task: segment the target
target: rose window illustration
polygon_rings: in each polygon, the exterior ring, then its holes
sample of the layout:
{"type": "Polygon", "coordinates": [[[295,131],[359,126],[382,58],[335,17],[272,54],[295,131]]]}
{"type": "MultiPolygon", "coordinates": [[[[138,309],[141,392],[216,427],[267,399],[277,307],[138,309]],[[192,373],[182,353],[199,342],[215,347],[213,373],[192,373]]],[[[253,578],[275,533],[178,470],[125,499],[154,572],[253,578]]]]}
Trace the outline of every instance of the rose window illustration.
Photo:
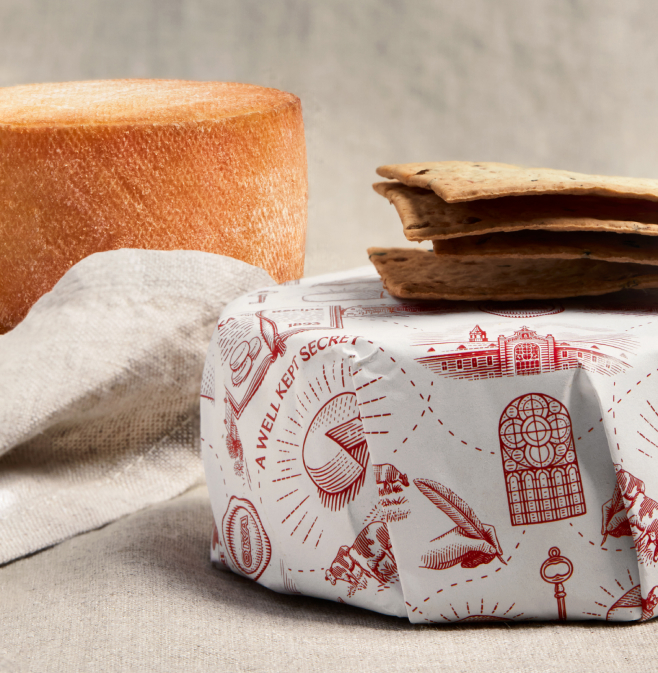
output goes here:
{"type": "Polygon", "coordinates": [[[582,484],[574,443],[571,419],[568,411],[564,405],[550,396],[538,393],[533,393],[518,397],[505,408],[499,423],[499,436],[508,501],[512,525],[527,525],[551,522],[582,515],[586,513],[582,484]]]}
{"type": "Polygon", "coordinates": [[[322,504],[332,510],[338,510],[356,497],[365,479],[367,465],[369,457],[368,448],[354,393],[348,392],[337,395],[324,404],[315,416],[304,439],[303,450],[303,459],[306,470],[317,489],[322,504]]]}

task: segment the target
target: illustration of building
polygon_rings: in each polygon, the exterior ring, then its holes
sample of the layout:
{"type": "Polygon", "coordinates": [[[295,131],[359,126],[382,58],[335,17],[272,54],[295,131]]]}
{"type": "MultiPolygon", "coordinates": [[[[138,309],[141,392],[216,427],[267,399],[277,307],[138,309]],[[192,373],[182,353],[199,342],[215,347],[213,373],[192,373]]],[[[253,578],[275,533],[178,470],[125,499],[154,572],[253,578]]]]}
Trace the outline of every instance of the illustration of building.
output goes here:
{"type": "Polygon", "coordinates": [[[507,405],[500,419],[499,428],[499,439],[511,522],[514,526],[546,523],[583,515],[586,511],[581,477],[578,464],[570,414],[564,405],[554,398],[544,394],[534,393],[518,397],[507,405]]]}
{"type": "Polygon", "coordinates": [[[448,342],[427,344],[427,354],[415,359],[436,374],[448,377],[474,380],[507,376],[531,375],[565,369],[579,368],[610,376],[626,370],[631,365],[622,359],[626,355],[621,351],[619,357],[604,351],[604,344],[558,341],[550,334],[543,336],[525,326],[517,330],[510,336],[500,335],[496,341],[489,341],[486,332],[477,325],[471,331],[467,342],[448,342]]]}

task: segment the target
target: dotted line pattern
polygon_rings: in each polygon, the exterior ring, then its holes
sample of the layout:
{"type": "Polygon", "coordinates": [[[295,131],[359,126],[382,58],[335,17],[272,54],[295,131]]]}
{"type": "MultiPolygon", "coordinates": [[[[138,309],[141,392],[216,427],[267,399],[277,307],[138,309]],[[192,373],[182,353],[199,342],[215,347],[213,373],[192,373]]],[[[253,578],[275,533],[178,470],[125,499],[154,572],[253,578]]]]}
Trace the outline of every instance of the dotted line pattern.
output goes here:
{"type": "MultiPolygon", "coordinates": [[[[600,584],[600,589],[611,598],[613,603],[620,597],[616,596],[600,584]]],[[[631,587],[636,586],[639,580],[634,580],[628,567],[626,570],[631,587]]],[[[628,589],[623,586],[618,579],[615,578],[615,582],[623,594],[627,593],[628,589]]],[[[610,605],[602,603],[598,601],[594,601],[594,604],[606,610],[610,609],[610,605]]],[[[584,611],[582,614],[601,617],[601,614],[593,613],[584,611]]]]}
{"type": "MultiPolygon", "coordinates": [[[[637,390],[641,383],[650,378],[653,372],[648,372],[644,378],[637,381],[634,387],[629,388],[625,393],[617,394],[613,392],[612,399],[612,405],[607,411],[608,414],[612,413],[613,420],[616,420],[616,414],[615,405],[619,405],[623,400],[628,399],[628,395],[637,390]]],[[[647,437],[638,429],[637,434],[648,443],[658,448],[658,444],[647,437]]],[[[636,450],[648,458],[654,459],[653,455],[637,447],[636,450]]],[[[646,402],[658,419],[658,413],[647,398],[646,402]]],[[[653,430],[658,432],[654,426],[640,413],[640,416],[653,430]]],[[[614,435],[617,435],[616,424],[613,428],[614,435]]],[[[616,447],[618,451],[621,451],[619,444],[617,442],[616,447]]],[[[620,464],[624,462],[620,455],[619,460],[620,464]]],[[[617,382],[613,381],[613,389],[617,382]]]]}
{"type": "MultiPolygon", "coordinates": [[[[426,400],[422,392],[415,391],[423,401],[427,403],[427,408],[423,409],[420,415],[420,419],[428,412],[434,415],[434,411],[430,405],[432,395],[429,393],[426,400]]],[[[380,377],[376,379],[356,388],[357,392],[358,391],[367,386],[378,381],[384,377],[380,377]]],[[[457,438],[451,430],[448,430],[449,434],[457,439],[465,446],[469,446],[468,442],[462,439],[457,438]]],[[[387,434],[387,432],[381,431],[377,432],[371,431],[364,434],[387,434]]],[[[408,381],[413,388],[417,388],[415,383],[410,377],[408,381]]],[[[358,405],[360,406],[377,400],[384,399],[384,397],[380,397],[375,400],[371,400],[358,405]]],[[[400,371],[408,377],[406,370],[402,367],[400,367],[400,371]]],[[[414,432],[418,428],[418,423],[416,423],[410,432],[414,432]]],[[[474,446],[473,449],[479,452],[484,452],[481,448],[474,446]]],[[[395,358],[390,356],[389,357],[392,362],[398,364],[395,358]]],[[[402,445],[408,441],[409,437],[405,437],[402,441],[402,445]]],[[[437,417],[438,423],[442,426],[445,424],[437,417]]],[[[383,353],[387,353],[380,345],[378,348],[383,353]]],[[[490,455],[496,455],[496,451],[490,451],[490,455]]],[[[434,386],[434,381],[430,381],[430,386],[434,386]]],[[[392,453],[397,453],[398,449],[396,448],[392,453]]],[[[394,322],[394,324],[399,325],[402,323],[394,322]]],[[[364,418],[371,418],[371,416],[364,416],[364,418]]],[[[404,325],[403,326],[408,328],[410,326],[404,325]]],[[[410,328],[414,329],[418,328],[410,328]]]]}
{"type": "MultiPolygon", "coordinates": [[[[421,411],[420,419],[428,412],[434,415],[434,411],[430,405],[432,394],[428,393],[426,399],[424,394],[418,391],[415,382],[409,377],[408,381],[411,386],[417,390],[415,392],[428,406],[421,411]]],[[[468,578],[462,582],[465,584],[489,578],[491,574],[486,574],[481,576],[468,578]]],[[[451,436],[465,446],[469,446],[468,442],[455,436],[455,433],[450,430],[445,428],[451,436]]],[[[369,385],[378,381],[384,377],[380,377],[371,381],[356,388],[357,391],[362,389],[369,385]]],[[[423,614],[419,606],[412,606],[407,601],[407,605],[412,609],[412,613],[418,611],[419,616],[423,614]]],[[[371,431],[364,434],[387,434],[387,431],[371,431]]],[[[366,402],[359,405],[360,406],[383,399],[385,397],[380,397],[366,402]]],[[[381,415],[364,416],[364,418],[378,417],[385,415],[389,416],[392,414],[379,414],[381,415]]],[[[368,520],[376,510],[376,505],[365,519],[368,520]]],[[[471,447],[478,452],[484,452],[480,447],[475,446],[471,447]]],[[[412,428],[411,433],[415,432],[419,425],[417,422],[412,428]]],[[[406,376],[409,376],[403,367],[400,367],[400,371],[406,376]]],[[[429,601],[432,596],[427,596],[423,601],[424,604],[429,601]]],[[[440,425],[444,426],[443,422],[437,416],[437,420],[440,425]]],[[[459,582],[450,585],[450,589],[459,585],[459,582]]],[[[403,445],[408,441],[409,437],[405,437],[402,442],[403,445]]],[[[506,560],[507,563],[512,559],[513,555],[509,555],[506,560]]],[[[496,573],[502,570],[502,566],[493,571],[496,573]]],[[[397,364],[394,357],[389,356],[393,363],[397,364]]],[[[519,548],[521,541],[516,544],[515,550],[519,548]]],[[[437,590],[436,594],[442,593],[444,589],[437,590]]],[[[386,352],[381,346],[379,349],[382,353],[386,352]]],[[[490,455],[496,455],[496,452],[490,451],[490,455]]],[[[430,381],[430,386],[434,386],[434,381],[430,381]]],[[[392,453],[396,453],[398,449],[396,448],[392,453]]],[[[524,528],[522,535],[526,532],[524,528]]],[[[426,617],[426,621],[433,621],[428,619],[426,617]]]]}
{"type": "MultiPolygon", "coordinates": [[[[472,577],[465,580],[462,584],[470,583],[476,580],[481,580],[489,578],[492,575],[486,574],[479,577],[472,577]]],[[[437,590],[435,595],[443,592],[445,588],[452,588],[460,585],[460,582],[455,582],[446,587],[437,590]]],[[[511,553],[505,560],[508,564],[513,557],[511,553]]],[[[431,595],[426,597],[423,601],[423,603],[429,601],[432,596],[431,595]]],[[[517,550],[521,544],[521,540],[515,545],[515,550],[517,550]]],[[[502,565],[493,572],[496,573],[502,571],[502,565]]],[[[527,529],[523,529],[521,534],[525,535],[527,529]]]]}

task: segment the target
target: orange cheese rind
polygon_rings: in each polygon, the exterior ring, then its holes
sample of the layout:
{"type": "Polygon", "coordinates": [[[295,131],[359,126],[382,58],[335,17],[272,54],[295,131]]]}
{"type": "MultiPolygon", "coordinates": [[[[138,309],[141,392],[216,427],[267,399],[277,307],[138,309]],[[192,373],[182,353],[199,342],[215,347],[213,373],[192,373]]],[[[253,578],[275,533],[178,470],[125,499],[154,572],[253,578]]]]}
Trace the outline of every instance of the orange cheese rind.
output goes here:
{"type": "Polygon", "coordinates": [[[248,84],[167,80],[114,80],[53,84],[37,84],[0,88],[0,267],[4,270],[0,289],[0,334],[19,322],[39,296],[49,291],[70,266],[93,252],[120,248],[193,249],[231,256],[265,269],[278,283],[303,276],[307,204],[307,165],[300,99],[291,94],[248,84]]]}

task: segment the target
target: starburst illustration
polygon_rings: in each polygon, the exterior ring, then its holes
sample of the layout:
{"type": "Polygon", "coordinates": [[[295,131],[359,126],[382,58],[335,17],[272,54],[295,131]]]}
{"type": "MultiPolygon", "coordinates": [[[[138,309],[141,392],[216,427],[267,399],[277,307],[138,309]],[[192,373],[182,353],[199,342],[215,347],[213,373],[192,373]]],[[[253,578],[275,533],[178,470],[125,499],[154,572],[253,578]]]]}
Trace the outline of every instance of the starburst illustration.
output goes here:
{"type": "Polygon", "coordinates": [[[516,620],[524,616],[524,612],[517,612],[514,610],[515,602],[505,609],[501,606],[500,602],[496,602],[493,608],[486,608],[484,599],[481,599],[479,603],[472,604],[467,601],[463,607],[456,608],[451,602],[450,607],[453,615],[441,613],[441,617],[447,622],[453,623],[476,622],[500,622],[516,620]]]}
{"type": "MultiPolygon", "coordinates": [[[[350,390],[351,368],[350,360],[341,357],[317,367],[315,371],[307,368],[308,378],[294,391],[295,407],[290,406],[274,438],[277,451],[276,470],[271,483],[281,491],[276,500],[287,508],[281,512],[281,524],[285,526],[291,536],[301,536],[302,544],[312,544],[317,547],[323,534],[327,514],[339,511],[358,496],[371,469],[367,440],[363,427],[361,407],[385,400],[383,396],[373,395],[359,405],[356,393],[350,390]]],[[[391,414],[381,414],[383,419],[391,414]]]]}

